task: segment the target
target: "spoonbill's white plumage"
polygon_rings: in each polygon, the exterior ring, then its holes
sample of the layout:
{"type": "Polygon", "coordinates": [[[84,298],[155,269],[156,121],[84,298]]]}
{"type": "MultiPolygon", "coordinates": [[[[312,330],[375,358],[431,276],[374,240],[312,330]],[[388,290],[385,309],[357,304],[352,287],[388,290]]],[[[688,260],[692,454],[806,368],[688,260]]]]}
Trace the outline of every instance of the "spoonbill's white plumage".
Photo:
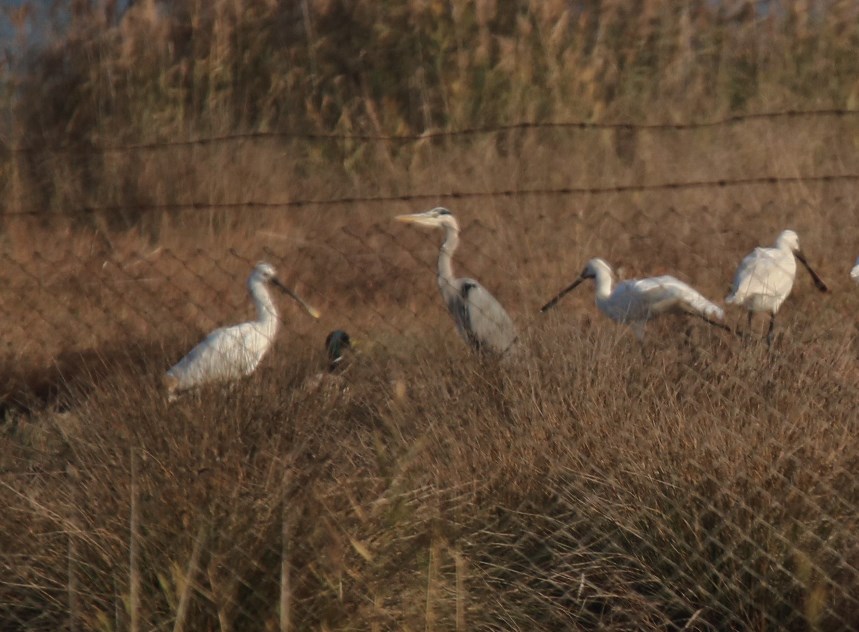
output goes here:
{"type": "Polygon", "coordinates": [[[755,312],[768,312],[771,316],[766,340],[771,344],[775,322],[775,317],[781,306],[790,293],[796,276],[796,258],[800,261],[808,271],[818,289],[822,292],[829,290],[826,285],[808,263],[800,248],[797,234],[792,230],[785,230],[779,234],[774,247],[757,247],[743,259],[735,275],[731,292],[725,299],[726,303],[742,306],[748,311],[749,326],[755,312]]]}
{"type": "Polygon", "coordinates": [[[426,212],[396,216],[397,221],[427,226],[444,228],[446,236],[440,250],[438,261],[438,285],[444,301],[462,339],[475,350],[503,354],[513,346],[517,338],[517,333],[511,318],[498,301],[477,280],[470,278],[455,278],[452,267],[452,256],[459,243],[459,227],[456,219],[448,209],[438,207],[426,212]]]}
{"type": "Polygon", "coordinates": [[[595,258],[590,260],[577,279],[543,306],[540,311],[544,312],[556,305],[560,299],[587,279],[595,279],[596,305],[603,313],[616,322],[630,325],[638,339],[642,341],[647,321],[662,313],[675,312],[688,313],[701,317],[710,324],[731,331],[728,327],[713,320],[721,320],[725,317],[722,308],[708,300],[689,285],[671,276],[663,276],[624,281],[613,286],[612,268],[603,259],[595,258]]]}
{"type": "Polygon", "coordinates": [[[851,278],[855,281],[853,282],[859,283],[859,259],[858,257],[854,266],[851,271],[851,278]]]}
{"type": "Polygon", "coordinates": [[[256,308],[257,316],[256,320],[214,330],[164,375],[163,380],[170,401],[179,392],[211,382],[234,380],[253,373],[273,343],[279,327],[278,313],[267,288],[268,283],[275,285],[295,300],[314,318],[319,318],[319,313],[278,280],[273,266],[264,262],[256,265],[247,282],[248,289],[256,308]]]}

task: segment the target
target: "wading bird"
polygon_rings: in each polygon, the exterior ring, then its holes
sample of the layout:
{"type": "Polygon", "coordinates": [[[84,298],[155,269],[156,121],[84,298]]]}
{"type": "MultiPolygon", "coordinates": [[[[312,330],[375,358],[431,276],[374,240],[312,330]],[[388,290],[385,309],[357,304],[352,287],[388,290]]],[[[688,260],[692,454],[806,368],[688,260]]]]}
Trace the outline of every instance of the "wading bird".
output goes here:
{"type": "Polygon", "coordinates": [[[700,317],[713,326],[730,331],[726,325],[710,319],[724,319],[724,311],[685,283],[671,276],[664,276],[624,281],[613,287],[612,269],[603,259],[595,258],[590,260],[577,279],[543,306],[540,311],[545,312],[557,304],[561,298],[587,279],[595,279],[596,305],[603,313],[616,322],[629,325],[639,340],[643,340],[646,322],[659,314],[670,312],[684,312],[700,317]]]}
{"type": "Polygon", "coordinates": [[[851,278],[855,281],[853,282],[859,283],[859,259],[858,257],[854,266],[851,271],[851,278]]]}
{"type": "Polygon", "coordinates": [[[326,360],[327,366],[326,370],[309,377],[304,382],[302,388],[304,392],[309,393],[323,391],[326,397],[332,397],[339,393],[344,393],[348,392],[348,385],[343,374],[348,369],[346,355],[352,350],[352,342],[348,333],[342,330],[336,330],[329,333],[325,341],[326,360]]]}
{"type": "Polygon", "coordinates": [[[340,330],[336,330],[329,333],[325,341],[326,352],[328,360],[328,371],[331,373],[335,372],[343,362],[345,353],[350,349],[352,345],[350,337],[347,332],[340,330]]]}
{"type": "Polygon", "coordinates": [[[725,299],[726,303],[742,306],[748,311],[748,323],[750,328],[754,312],[770,312],[770,320],[767,336],[768,345],[772,343],[776,314],[784,301],[790,294],[796,273],[796,258],[800,261],[810,274],[816,287],[822,292],[829,291],[826,285],[808,263],[800,248],[797,233],[791,230],[785,230],[779,234],[774,247],[757,247],[743,259],[735,275],[731,292],[725,299]]]}
{"type": "Polygon", "coordinates": [[[172,401],[179,392],[211,382],[234,380],[252,374],[273,343],[279,326],[278,313],[267,288],[267,283],[271,283],[293,298],[314,318],[319,318],[319,313],[278,280],[272,265],[262,262],[256,265],[247,282],[248,289],[256,308],[257,314],[256,320],[214,330],[163,376],[163,383],[168,393],[168,400],[172,401]]]}
{"type": "Polygon", "coordinates": [[[460,335],[467,344],[477,351],[489,351],[502,355],[513,346],[517,338],[516,329],[510,317],[498,301],[477,281],[471,278],[455,278],[452,266],[452,256],[459,243],[459,226],[451,211],[438,207],[426,212],[396,216],[398,221],[426,226],[444,228],[446,236],[440,250],[438,261],[438,284],[443,299],[460,335]]]}

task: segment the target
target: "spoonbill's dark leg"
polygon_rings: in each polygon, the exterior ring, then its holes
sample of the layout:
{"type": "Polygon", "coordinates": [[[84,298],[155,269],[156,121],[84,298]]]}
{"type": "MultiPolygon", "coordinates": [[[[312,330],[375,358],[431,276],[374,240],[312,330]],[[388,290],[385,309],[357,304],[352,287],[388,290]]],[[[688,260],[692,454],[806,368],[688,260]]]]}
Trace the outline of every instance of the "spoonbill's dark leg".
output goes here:
{"type": "Polygon", "coordinates": [[[769,348],[772,344],[775,322],[775,313],[771,313],[771,316],[767,334],[767,342],[769,348]]]}
{"type": "Polygon", "coordinates": [[[637,338],[637,345],[642,358],[645,362],[649,362],[652,356],[651,349],[650,351],[642,338],[637,338]]]}
{"type": "Polygon", "coordinates": [[[702,315],[696,314],[698,317],[708,324],[714,327],[728,332],[736,336],[740,335],[738,331],[734,331],[731,327],[723,323],[717,322],[710,319],[702,315]]]}
{"type": "Polygon", "coordinates": [[[750,309],[748,312],[748,328],[750,331],[752,327],[753,313],[750,309]]]}

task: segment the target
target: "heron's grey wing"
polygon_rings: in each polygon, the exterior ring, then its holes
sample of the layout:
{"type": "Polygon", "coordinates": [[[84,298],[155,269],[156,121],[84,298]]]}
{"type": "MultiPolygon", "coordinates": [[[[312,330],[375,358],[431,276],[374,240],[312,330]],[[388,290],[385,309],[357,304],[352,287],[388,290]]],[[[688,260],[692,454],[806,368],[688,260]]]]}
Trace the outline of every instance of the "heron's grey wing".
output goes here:
{"type": "Polygon", "coordinates": [[[710,301],[689,285],[672,276],[667,275],[643,279],[635,282],[636,289],[646,297],[653,313],[659,313],[675,309],[691,312],[707,318],[714,318],[720,320],[724,318],[724,312],[722,308],[710,301]]]}
{"type": "Polygon", "coordinates": [[[851,278],[857,283],[859,283],[859,259],[857,259],[856,263],[851,272],[851,278]]]}
{"type": "Polygon", "coordinates": [[[480,283],[473,279],[461,279],[459,292],[462,329],[469,343],[478,350],[487,350],[502,354],[511,347],[517,338],[516,330],[511,318],[497,300],[480,283]]]}

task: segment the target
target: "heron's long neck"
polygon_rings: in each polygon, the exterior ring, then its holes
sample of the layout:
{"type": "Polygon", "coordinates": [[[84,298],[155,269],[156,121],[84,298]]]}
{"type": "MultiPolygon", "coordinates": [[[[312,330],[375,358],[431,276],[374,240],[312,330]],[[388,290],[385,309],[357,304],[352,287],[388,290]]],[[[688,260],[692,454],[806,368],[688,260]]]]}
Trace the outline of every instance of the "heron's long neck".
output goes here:
{"type": "Polygon", "coordinates": [[[596,300],[604,300],[610,297],[612,289],[612,278],[611,273],[606,270],[600,269],[596,272],[595,280],[596,292],[596,300]]]}
{"type": "Polygon", "coordinates": [[[261,329],[262,333],[273,340],[279,325],[278,312],[264,283],[258,282],[254,282],[249,285],[249,290],[254,302],[257,312],[257,322],[261,329]]]}
{"type": "Polygon", "coordinates": [[[438,283],[443,292],[447,288],[453,288],[454,275],[452,264],[452,256],[459,243],[459,232],[457,228],[450,225],[445,225],[446,237],[444,242],[441,247],[438,262],[438,283]]]}

